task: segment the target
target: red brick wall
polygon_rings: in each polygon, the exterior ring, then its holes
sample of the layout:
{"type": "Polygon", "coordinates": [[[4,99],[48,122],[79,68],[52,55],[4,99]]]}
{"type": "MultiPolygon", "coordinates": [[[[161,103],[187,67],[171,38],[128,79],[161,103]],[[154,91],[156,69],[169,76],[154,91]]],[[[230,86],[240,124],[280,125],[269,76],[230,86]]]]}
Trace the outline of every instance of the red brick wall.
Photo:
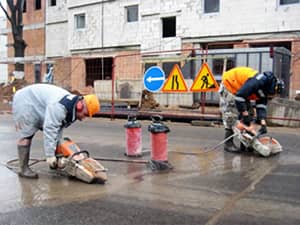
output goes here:
{"type": "Polygon", "coordinates": [[[56,85],[64,88],[70,90],[72,90],[71,81],[71,70],[72,62],[71,58],[63,58],[59,59],[56,59],[53,66],[54,82],[56,85]]]}
{"type": "Polygon", "coordinates": [[[294,99],[296,90],[300,90],[300,39],[295,39],[297,40],[292,41],[292,50],[291,48],[292,53],[291,66],[292,75],[290,81],[290,96],[293,100],[294,99]]]}
{"type": "MultiPolygon", "coordinates": [[[[48,1],[41,1],[41,9],[35,10],[34,0],[27,0],[27,4],[26,11],[23,15],[23,22],[24,26],[23,33],[23,37],[27,45],[25,52],[25,56],[34,56],[36,55],[41,56],[45,56],[45,31],[44,27],[45,17],[45,3],[48,1]],[[34,25],[42,28],[35,29],[31,29],[29,25],[34,25]]],[[[34,63],[40,63],[38,62],[31,62],[25,64],[24,68],[25,78],[29,83],[35,83],[34,67],[34,63]]],[[[46,71],[46,65],[43,63],[41,63],[41,81],[46,71]]],[[[8,47],[8,57],[14,57],[14,51],[13,47],[8,47]]],[[[8,35],[8,43],[12,45],[13,41],[12,35],[10,32],[8,35]]],[[[14,65],[10,64],[8,69],[10,74],[14,69],[14,65]]],[[[11,26],[9,22],[7,23],[8,29],[11,26]]]]}
{"type": "MultiPolygon", "coordinates": [[[[30,83],[35,83],[34,65],[35,64],[31,64],[32,63],[28,64],[25,64],[24,71],[25,76],[25,80],[30,83]]],[[[42,74],[40,75],[42,76],[42,74]]],[[[42,79],[42,77],[40,78],[42,79]]]]}
{"type": "Polygon", "coordinates": [[[115,58],[115,68],[114,66],[115,79],[121,79],[119,80],[126,79],[142,79],[143,74],[142,70],[141,55],[139,51],[135,52],[131,51],[129,52],[119,52],[115,58]]]}
{"type": "Polygon", "coordinates": [[[234,48],[248,48],[249,46],[249,44],[247,43],[236,43],[232,46],[234,46],[234,48]]]}
{"type": "MultiPolygon", "coordinates": [[[[25,80],[30,84],[35,83],[35,63],[31,62],[29,63],[25,63],[24,66],[24,72],[25,80]]],[[[41,63],[41,70],[40,79],[42,82],[45,72],[46,74],[46,68],[47,68],[45,63],[41,63]]],[[[10,75],[14,71],[15,65],[13,64],[9,64],[8,67],[8,72],[10,75]]]]}
{"type": "Polygon", "coordinates": [[[45,3],[49,1],[43,0],[41,0],[41,9],[37,10],[35,10],[35,0],[27,0],[27,4],[26,11],[27,12],[23,13],[23,24],[26,25],[36,23],[44,23],[45,19],[45,3]]]}
{"type": "Polygon", "coordinates": [[[42,27],[42,29],[29,30],[25,30],[24,33],[24,40],[26,41],[27,45],[26,49],[25,50],[25,54],[26,56],[45,55],[45,31],[42,27]]]}
{"type": "MultiPolygon", "coordinates": [[[[45,52],[45,30],[43,26],[45,25],[45,2],[47,1],[41,1],[41,9],[37,10],[34,9],[34,5],[35,1],[33,0],[27,0],[27,5],[26,9],[27,9],[26,13],[23,13],[23,22],[24,26],[23,33],[23,37],[26,42],[28,46],[27,46],[25,54],[27,55],[44,54],[45,52]],[[33,25],[33,24],[42,26],[40,27],[42,28],[34,29],[30,29],[29,25],[33,25]]],[[[8,43],[13,43],[12,35],[10,33],[8,36],[8,43]]],[[[9,48],[8,56],[13,56],[13,48],[9,48]]],[[[7,24],[8,28],[12,25],[8,22],[7,24]]]]}
{"type": "Polygon", "coordinates": [[[85,82],[86,76],[85,66],[85,62],[83,58],[75,57],[74,56],[71,60],[71,89],[74,90],[82,91],[86,86],[85,82]]]}

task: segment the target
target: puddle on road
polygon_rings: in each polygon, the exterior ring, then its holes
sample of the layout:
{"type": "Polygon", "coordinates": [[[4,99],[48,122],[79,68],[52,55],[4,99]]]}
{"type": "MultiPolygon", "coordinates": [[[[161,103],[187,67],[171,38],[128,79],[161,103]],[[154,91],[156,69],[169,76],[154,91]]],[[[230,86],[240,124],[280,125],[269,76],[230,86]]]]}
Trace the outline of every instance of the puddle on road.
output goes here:
{"type": "Polygon", "coordinates": [[[147,170],[147,166],[146,164],[128,163],[124,166],[127,168],[127,176],[129,179],[133,179],[138,182],[140,182],[144,180],[144,176],[148,174],[147,170]]]}
{"type": "Polygon", "coordinates": [[[10,173],[10,176],[5,175],[2,182],[0,198],[3,204],[0,207],[1,212],[13,210],[27,206],[38,206],[47,204],[61,204],[68,202],[87,200],[96,196],[97,198],[121,191],[124,194],[135,194],[134,190],[139,191],[141,195],[146,195],[147,190],[151,193],[156,193],[154,197],[150,194],[147,198],[159,199],[161,195],[170,196],[170,187],[166,188],[162,185],[167,182],[171,183],[177,179],[181,179],[185,176],[197,177],[203,174],[222,174],[229,171],[240,172],[250,168],[249,179],[256,176],[258,170],[253,169],[256,161],[265,160],[246,155],[240,155],[224,153],[223,151],[213,151],[205,152],[205,150],[194,149],[184,150],[184,147],[177,147],[169,150],[169,161],[175,169],[170,172],[162,173],[153,172],[146,164],[117,162],[102,162],[108,169],[108,180],[105,185],[97,184],[86,184],[78,180],[61,175],[54,171],[50,171],[46,163],[42,162],[33,166],[33,170],[37,171],[41,177],[37,180],[19,179],[12,171],[7,172],[7,168],[1,168],[0,174],[10,173]]]}
{"type": "Polygon", "coordinates": [[[190,172],[204,174],[210,174],[208,173],[218,174],[230,171],[236,172],[240,172],[250,167],[255,161],[255,157],[257,157],[250,154],[232,154],[223,152],[223,150],[216,150],[210,151],[206,149],[192,149],[186,150],[186,148],[181,146],[175,148],[169,152],[169,160],[174,163],[174,165],[176,172],[184,172],[182,173],[190,172]]]}
{"type": "Polygon", "coordinates": [[[108,169],[108,181],[104,184],[87,184],[74,178],[72,178],[56,171],[50,170],[46,162],[42,161],[32,166],[32,169],[39,174],[39,180],[19,178],[16,173],[18,170],[18,161],[15,161],[11,166],[16,167],[15,172],[3,167],[0,168],[0,174],[4,174],[0,178],[0,185],[1,191],[0,198],[2,203],[0,206],[0,212],[7,212],[16,210],[20,208],[53,204],[62,204],[67,202],[82,201],[88,200],[92,198],[101,198],[101,196],[106,196],[112,193],[118,192],[119,189],[130,189],[130,184],[143,181],[145,176],[148,172],[146,164],[103,161],[103,165],[108,169]]]}
{"type": "MultiPolygon", "coordinates": [[[[107,185],[99,184],[87,184],[78,180],[49,169],[47,164],[44,161],[33,166],[32,169],[39,174],[39,179],[33,179],[19,178],[15,172],[4,167],[0,167],[0,174],[4,174],[6,175],[0,178],[0,186],[1,190],[0,199],[1,199],[0,212],[7,212],[16,210],[20,208],[54,204],[61,204],[74,201],[87,200],[95,196],[99,197],[107,194],[113,191],[115,187],[111,188],[110,182],[115,182],[115,177],[110,177],[107,185]]],[[[123,179],[119,179],[119,184],[125,183],[125,178],[123,179]]]]}
{"type": "Polygon", "coordinates": [[[184,172],[195,172],[208,173],[212,171],[210,170],[216,169],[218,166],[217,162],[220,162],[221,158],[217,151],[209,151],[198,149],[191,149],[187,150],[183,147],[176,147],[175,149],[170,151],[169,154],[169,160],[174,163],[175,170],[179,172],[181,171],[184,172]]]}

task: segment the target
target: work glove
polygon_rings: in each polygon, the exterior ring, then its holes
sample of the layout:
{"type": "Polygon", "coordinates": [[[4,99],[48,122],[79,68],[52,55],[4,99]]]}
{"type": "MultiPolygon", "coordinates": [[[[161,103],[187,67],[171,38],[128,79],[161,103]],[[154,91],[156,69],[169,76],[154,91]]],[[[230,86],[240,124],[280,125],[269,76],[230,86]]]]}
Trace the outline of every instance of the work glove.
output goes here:
{"type": "Polygon", "coordinates": [[[266,125],[262,125],[260,129],[258,131],[257,136],[259,136],[267,133],[267,129],[266,125]]]}
{"type": "Polygon", "coordinates": [[[246,116],[242,116],[242,120],[241,121],[244,125],[249,126],[250,126],[251,120],[250,116],[248,115],[246,116]]]}
{"type": "Polygon", "coordinates": [[[57,160],[56,156],[51,156],[53,157],[47,157],[46,161],[51,169],[56,169],[57,167],[57,160]]]}

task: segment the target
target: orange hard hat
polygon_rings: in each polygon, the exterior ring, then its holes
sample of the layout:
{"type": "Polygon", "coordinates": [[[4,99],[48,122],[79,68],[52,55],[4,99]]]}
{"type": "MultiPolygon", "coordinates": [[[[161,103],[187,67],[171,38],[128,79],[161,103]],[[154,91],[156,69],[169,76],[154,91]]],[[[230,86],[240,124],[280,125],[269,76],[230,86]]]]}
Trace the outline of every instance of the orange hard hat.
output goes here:
{"type": "Polygon", "coordinates": [[[84,99],[86,104],[88,113],[91,118],[94,114],[95,114],[100,111],[100,104],[99,100],[97,96],[92,94],[87,95],[83,96],[84,99]]]}

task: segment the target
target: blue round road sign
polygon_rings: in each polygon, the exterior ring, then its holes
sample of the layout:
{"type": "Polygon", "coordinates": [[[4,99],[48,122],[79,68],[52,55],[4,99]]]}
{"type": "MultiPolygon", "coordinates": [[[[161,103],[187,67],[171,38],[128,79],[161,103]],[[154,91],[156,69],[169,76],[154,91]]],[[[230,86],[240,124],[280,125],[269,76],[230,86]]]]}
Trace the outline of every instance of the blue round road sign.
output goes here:
{"type": "Polygon", "coordinates": [[[153,92],[159,91],[162,87],[163,84],[165,80],[165,74],[163,70],[159,67],[157,66],[153,66],[148,69],[147,70],[144,75],[144,86],[148,91],[153,92]]]}

